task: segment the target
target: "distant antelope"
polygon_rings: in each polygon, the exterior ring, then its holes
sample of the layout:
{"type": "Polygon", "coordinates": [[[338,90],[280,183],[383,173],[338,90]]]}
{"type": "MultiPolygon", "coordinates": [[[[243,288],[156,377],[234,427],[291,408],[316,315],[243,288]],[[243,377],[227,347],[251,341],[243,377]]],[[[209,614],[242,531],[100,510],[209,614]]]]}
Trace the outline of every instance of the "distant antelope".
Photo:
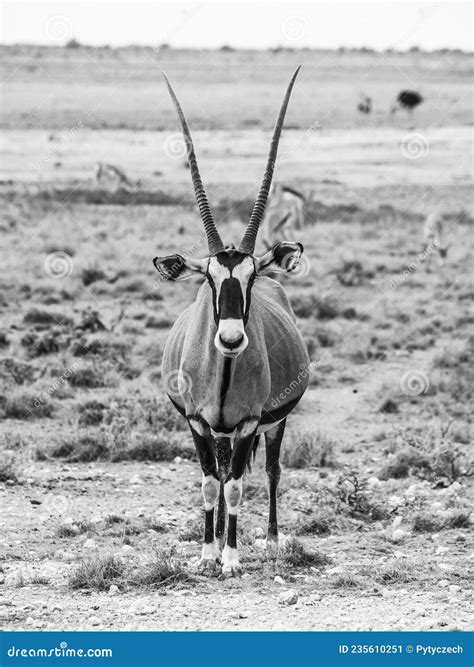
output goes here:
{"type": "Polygon", "coordinates": [[[357,110],[361,113],[366,114],[370,114],[372,110],[372,100],[369,96],[362,94],[361,93],[359,104],[358,102],[357,110]]]}
{"type": "Polygon", "coordinates": [[[262,239],[268,250],[272,247],[276,236],[284,240],[288,240],[293,230],[301,230],[304,226],[304,210],[305,198],[303,194],[291,187],[274,183],[270,190],[268,201],[262,225],[262,239]]]}
{"type": "Polygon", "coordinates": [[[134,189],[140,186],[141,181],[139,180],[132,182],[121,169],[111,164],[102,162],[97,162],[94,169],[94,177],[97,184],[102,186],[105,185],[115,191],[122,187],[126,189],[134,189]]]}
{"type": "Polygon", "coordinates": [[[280,472],[280,448],[287,417],[303,396],[308,384],[309,359],[306,347],[296,325],[289,301],[281,285],[265,275],[273,271],[290,272],[298,265],[304,246],[294,242],[280,242],[260,258],[254,255],[255,244],[271,185],[279,141],[290,96],[299,67],[288,86],[275,126],[263,180],[248,224],[238,249],[224,245],[215,224],[201,179],[191,136],[182,109],[166,76],[165,80],[177,112],[185,140],[193,185],[209,248],[209,255],[202,259],[186,258],[178,254],[154,258],[153,263],[164,279],[179,281],[198,274],[205,279],[198,292],[195,302],[182,313],[170,331],[163,353],[162,371],[166,392],[176,408],[188,422],[201,465],[205,516],[204,539],[200,564],[203,569],[215,569],[218,564],[225,531],[225,508],[228,514],[227,534],[222,554],[222,570],[224,574],[238,575],[240,568],[237,546],[237,514],[242,495],[242,477],[261,434],[265,432],[266,464],[269,486],[269,517],[267,539],[267,554],[276,556],[278,545],[276,495],[280,472]],[[216,526],[213,519],[216,505],[218,509],[216,526]]]}
{"type": "Polygon", "coordinates": [[[443,265],[448,253],[449,245],[446,239],[443,217],[439,212],[431,212],[426,217],[423,229],[423,253],[427,253],[426,266],[429,270],[433,253],[436,248],[439,264],[443,265]]]}

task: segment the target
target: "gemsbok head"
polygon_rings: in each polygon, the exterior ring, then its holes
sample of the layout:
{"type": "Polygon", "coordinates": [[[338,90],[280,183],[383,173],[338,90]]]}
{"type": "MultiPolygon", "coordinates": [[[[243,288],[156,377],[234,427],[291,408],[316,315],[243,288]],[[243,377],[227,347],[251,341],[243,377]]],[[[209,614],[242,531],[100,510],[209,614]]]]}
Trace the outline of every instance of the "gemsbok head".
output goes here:
{"type": "Polygon", "coordinates": [[[224,245],[214,221],[198,167],[192,139],[182,109],[166,76],[165,81],[177,111],[186,145],[192,181],[208,244],[208,255],[201,259],[186,258],[178,254],[153,259],[154,264],[164,279],[178,281],[199,273],[204,279],[195,301],[180,316],[169,333],[163,354],[162,373],[166,391],[175,407],[188,421],[203,472],[202,487],[205,510],[204,542],[200,561],[202,568],[214,570],[221,561],[220,552],[224,541],[227,508],[227,534],[222,554],[222,570],[224,574],[238,575],[240,568],[237,547],[237,514],[242,495],[242,478],[252,453],[256,451],[260,434],[265,432],[266,458],[270,503],[267,539],[267,554],[276,557],[278,545],[276,494],[280,473],[279,455],[286,419],[308,387],[309,357],[288,300],[281,285],[266,275],[274,271],[291,272],[297,266],[303,251],[301,243],[278,242],[263,256],[255,256],[256,240],[271,185],[279,141],[289,100],[299,67],[290,81],[275,126],[263,180],[246,229],[238,247],[224,245]],[[216,523],[214,517],[216,505],[218,509],[216,523]]]}

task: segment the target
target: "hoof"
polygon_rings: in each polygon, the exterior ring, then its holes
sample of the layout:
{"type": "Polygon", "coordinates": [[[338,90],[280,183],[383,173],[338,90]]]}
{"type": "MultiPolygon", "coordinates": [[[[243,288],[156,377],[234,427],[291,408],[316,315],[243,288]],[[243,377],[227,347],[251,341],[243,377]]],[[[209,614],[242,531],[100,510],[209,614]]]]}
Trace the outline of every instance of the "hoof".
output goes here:
{"type": "Polygon", "coordinates": [[[225,546],[222,556],[222,573],[224,577],[234,577],[242,575],[242,569],[239,562],[238,553],[237,549],[225,546]]]}
{"type": "Polygon", "coordinates": [[[209,574],[211,575],[217,573],[220,568],[218,559],[210,558],[201,558],[198,562],[196,566],[196,570],[201,574],[209,574]]]}
{"type": "Polygon", "coordinates": [[[239,577],[243,574],[243,570],[239,562],[228,563],[222,567],[222,575],[225,577],[239,577]]]}
{"type": "Polygon", "coordinates": [[[266,555],[268,560],[275,561],[277,560],[279,548],[279,542],[278,537],[274,537],[270,538],[267,538],[266,545],[266,555]]]}

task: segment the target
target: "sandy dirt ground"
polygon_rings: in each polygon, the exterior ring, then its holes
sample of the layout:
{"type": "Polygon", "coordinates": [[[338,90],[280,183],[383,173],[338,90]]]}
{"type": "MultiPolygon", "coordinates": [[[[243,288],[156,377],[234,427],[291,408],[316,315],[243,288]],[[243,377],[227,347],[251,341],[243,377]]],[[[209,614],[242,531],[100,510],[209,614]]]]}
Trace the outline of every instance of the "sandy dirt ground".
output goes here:
{"type": "MultiPolygon", "coordinates": [[[[100,55],[102,69],[93,69],[97,88],[108,99],[100,115],[107,126],[77,125],[91,107],[90,54],[44,51],[28,70],[21,52],[5,54],[9,110],[2,118],[4,133],[0,191],[2,202],[0,277],[0,627],[11,629],[220,629],[411,630],[472,628],[472,450],[469,425],[473,375],[471,250],[473,214],[470,163],[471,132],[466,109],[466,65],[407,58],[396,64],[433,91],[439,83],[438,111],[427,104],[412,128],[405,118],[361,121],[352,111],[335,112],[357,71],[367,71],[367,60],[324,61],[320,107],[310,110],[297,99],[282,144],[277,179],[301,188],[307,197],[305,228],[294,233],[305,246],[305,262],[295,276],[283,279],[312,359],[310,388],[289,421],[283,447],[279,505],[281,552],[275,565],[262,549],[268,517],[263,450],[245,479],[239,527],[242,577],[205,576],[197,569],[203,521],[200,471],[187,430],[165,397],[159,370],[164,340],[173,320],[194,297],[199,283],[161,283],[150,261],[155,254],[206,252],[171,108],[163,101],[154,109],[146,85],[153,74],[140,54],[100,55]],[[423,217],[434,209],[444,214],[449,250],[445,265],[421,256],[423,217]],[[100,158],[117,164],[141,184],[133,193],[98,187],[90,174],[100,158]],[[141,73],[136,100],[146,101],[142,122],[125,86],[119,86],[116,57],[130,75],[141,73]],[[84,80],[70,83],[69,58],[78,60],[84,80]],[[59,82],[39,104],[49,74],[59,82]],[[124,105],[109,103],[112,89],[121,92],[124,105]],[[317,118],[331,118],[316,130],[310,127],[317,118]]],[[[238,241],[258,187],[268,142],[267,114],[273,113],[295,54],[290,54],[276,77],[268,67],[251,113],[260,124],[235,123],[227,106],[231,97],[222,72],[211,126],[202,113],[210,92],[194,107],[190,84],[183,81],[184,97],[196,122],[195,141],[204,179],[225,241],[238,241]]],[[[375,60],[364,85],[387,107],[394,89],[375,60]]],[[[189,55],[169,55],[171,71],[178,80],[189,55]]],[[[241,77],[257,66],[247,53],[241,77]]],[[[312,92],[310,79],[304,79],[302,96],[312,92]]]]}

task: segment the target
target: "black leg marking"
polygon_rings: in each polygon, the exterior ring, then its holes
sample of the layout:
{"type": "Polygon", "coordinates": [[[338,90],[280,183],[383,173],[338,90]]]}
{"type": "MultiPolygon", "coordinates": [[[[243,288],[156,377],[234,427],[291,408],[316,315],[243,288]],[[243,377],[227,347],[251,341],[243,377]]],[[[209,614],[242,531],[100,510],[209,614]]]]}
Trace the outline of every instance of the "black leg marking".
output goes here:
{"type": "Polygon", "coordinates": [[[222,544],[224,538],[226,517],[226,508],[224,494],[224,483],[228,474],[231,455],[231,442],[229,438],[216,438],[216,450],[218,470],[220,481],[220,486],[216,525],[216,536],[222,544]]]}
{"type": "Polygon", "coordinates": [[[214,448],[214,442],[208,425],[196,418],[190,417],[188,421],[201,465],[203,475],[202,488],[205,510],[204,541],[200,563],[203,568],[214,570],[219,557],[219,549],[214,536],[214,515],[219,493],[219,479],[216,464],[216,460],[214,448]]]}
{"type": "Polygon", "coordinates": [[[252,452],[259,420],[255,417],[239,426],[236,435],[230,462],[230,470],[226,478],[224,492],[228,515],[228,523],[226,544],[222,553],[223,573],[234,575],[240,572],[237,548],[237,515],[242,493],[242,477],[252,452]]]}
{"type": "Polygon", "coordinates": [[[230,514],[229,519],[227,537],[227,544],[230,548],[235,549],[237,548],[237,514],[230,514]]]}
{"type": "Polygon", "coordinates": [[[277,489],[281,474],[280,455],[281,444],[285,429],[286,423],[285,419],[274,428],[265,433],[266,455],[266,470],[268,479],[269,501],[269,518],[267,538],[267,549],[269,544],[273,542],[272,546],[277,548],[278,538],[277,505],[277,489]]]}

